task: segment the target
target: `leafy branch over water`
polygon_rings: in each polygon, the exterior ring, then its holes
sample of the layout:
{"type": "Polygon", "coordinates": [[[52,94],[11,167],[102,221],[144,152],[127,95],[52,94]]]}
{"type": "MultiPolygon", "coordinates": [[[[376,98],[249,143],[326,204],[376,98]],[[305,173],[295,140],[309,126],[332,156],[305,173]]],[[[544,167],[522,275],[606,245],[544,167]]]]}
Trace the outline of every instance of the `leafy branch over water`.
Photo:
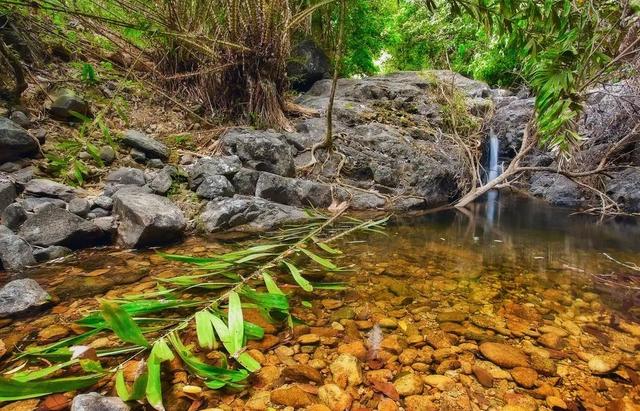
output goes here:
{"type": "Polygon", "coordinates": [[[243,309],[257,309],[273,322],[284,321],[293,324],[288,297],[280,288],[276,280],[288,276],[304,291],[341,288],[341,283],[313,283],[304,276],[303,266],[309,265],[324,272],[339,272],[345,269],[338,265],[341,252],[328,244],[348,235],[361,231],[380,232],[388,218],[363,221],[336,213],[332,218],[320,217],[305,225],[281,230],[266,242],[236,251],[210,257],[160,254],[167,259],[190,264],[195,267],[192,274],[160,279],[155,291],[137,295],[130,295],[114,300],[100,300],[100,310],[87,315],[76,323],[89,331],[45,346],[31,346],[11,360],[12,370],[5,370],[0,380],[0,401],[13,401],[86,388],[115,378],[116,393],[125,401],[145,400],[157,410],[163,410],[161,375],[162,363],[179,358],[191,375],[201,380],[204,386],[213,389],[241,387],[250,373],[260,369],[260,364],[246,352],[247,340],[264,338],[263,328],[244,319],[243,309]],[[115,348],[95,350],[84,344],[105,333],[114,333],[123,343],[115,348]],[[222,366],[213,366],[202,360],[197,354],[223,348],[229,356],[223,356],[222,366]],[[132,387],[126,383],[124,368],[128,362],[145,354],[146,361],[140,361],[132,387]],[[44,368],[35,368],[35,362],[54,363],[44,368]],[[220,293],[212,298],[211,291],[220,293]]]}

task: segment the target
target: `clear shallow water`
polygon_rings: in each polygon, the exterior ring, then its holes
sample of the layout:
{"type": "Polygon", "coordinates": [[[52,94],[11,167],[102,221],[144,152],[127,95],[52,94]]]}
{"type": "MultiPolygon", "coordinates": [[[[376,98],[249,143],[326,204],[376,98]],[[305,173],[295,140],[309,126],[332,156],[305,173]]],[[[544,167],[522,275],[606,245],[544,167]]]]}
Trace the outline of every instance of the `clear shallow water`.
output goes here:
{"type": "MultiPolygon", "coordinates": [[[[607,258],[604,253],[621,262],[640,263],[640,227],[636,220],[599,222],[594,217],[579,215],[527,198],[503,197],[494,202],[478,203],[466,212],[452,210],[429,214],[395,217],[387,226],[386,235],[363,233],[335,245],[345,253],[336,263],[352,269],[343,273],[314,273],[328,281],[341,281],[347,284],[345,291],[319,291],[309,294],[291,287],[294,315],[313,328],[304,330],[335,335],[336,320],[343,324],[342,335],[303,352],[282,324],[271,331],[284,349],[277,353],[270,347],[264,348],[265,364],[278,368],[318,360],[331,363],[344,343],[365,341],[373,324],[392,324],[384,329],[384,336],[406,342],[385,352],[398,354],[416,348],[432,362],[404,363],[392,355],[385,366],[397,376],[410,371],[422,376],[443,373],[454,380],[445,392],[432,387],[427,398],[441,409],[466,409],[478,398],[461,387],[467,385],[498,409],[513,402],[532,410],[534,405],[543,406],[547,396],[540,387],[554,386],[551,396],[590,409],[603,407],[634,392],[632,375],[640,371],[640,327],[634,324],[640,317],[638,273],[607,258]],[[530,365],[540,373],[535,386],[542,392],[513,395],[516,384],[478,354],[478,344],[490,340],[504,341],[525,351],[532,359],[543,350],[548,362],[530,365]],[[616,358],[620,364],[613,375],[592,375],[586,362],[594,355],[616,358]],[[496,372],[496,385],[488,392],[468,377],[474,363],[496,372]],[[452,352],[440,358],[435,353],[444,331],[452,352]],[[302,307],[300,300],[311,301],[311,308],[302,307]],[[289,348],[293,359],[282,359],[289,348]]],[[[104,249],[83,251],[65,261],[36,268],[25,274],[44,285],[56,299],[54,306],[30,318],[0,323],[0,336],[8,347],[55,341],[78,331],[72,323],[97,306],[95,297],[113,298],[155,290],[158,278],[181,275],[191,268],[179,263],[165,261],[152,250],[138,251],[104,249]]],[[[194,237],[162,251],[200,256],[216,254],[231,250],[236,245],[194,237]]],[[[282,380],[264,386],[260,376],[245,398],[223,398],[234,409],[246,409],[245,401],[265,390],[276,391],[286,382],[282,380]]],[[[355,403],[374,410],[380,397],[368,389],[352,393],[355,403]]],[[[204,401],[210,408],[219,405],[222,400],[214,395],[204,401]]],[[[168,400],[175,410],[182,397],[168,400]]],[[[329,382],[331,370],[320,368],[329,382]]],[[[100,343],[118,345],[115,338],[100,343]]],[[[312,269],[304,274],[316,280],[312,269]]]]}

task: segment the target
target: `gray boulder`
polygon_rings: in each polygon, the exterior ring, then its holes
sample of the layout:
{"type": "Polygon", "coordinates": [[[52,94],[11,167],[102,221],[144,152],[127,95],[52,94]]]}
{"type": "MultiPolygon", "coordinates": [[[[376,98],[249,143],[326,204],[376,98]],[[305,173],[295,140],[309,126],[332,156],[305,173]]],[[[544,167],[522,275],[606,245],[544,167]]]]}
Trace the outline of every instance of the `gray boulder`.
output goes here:
{"type": "Polygon", "coordinates": [[[246,167],[252,168],[259,171],[263,171],[289,177],[295,175],[295,166],[291,146],[287,143],[287,139],[283,134],[267,131],[261,131],[245,128],[234,128],[229,130],[220,137],[221,146],[226,153],[237,155],[246,167]]]}
{"type": "Polygon", "coordinates": [[[31,124],[31,122],[28,116],[24,112],[20,111],[13,111],[10,116],[10,120],[14,122],[24,128],[29,128],[31,124]]]}
{"type": "Polygon", "coordinates": [[[612,179],[606,183],[606,194],[619,204],[624,211],[631,213],[636,213],[640,212],[640,168],[630,168],[614,175],[612,179]]]}
{"type": "Polygon", "coordinates": [[[284,177],[279,175],[268,173],[261,173],[257,182],[255,196],[275,202],[300,207],[308,207],[310,206],[324,208],[329,206],[332,202],[332,197],[331,186],[313,181],[284,177]]]}
{"type": "Polygon", "coordinates": [[[60,246],[51,246],[49,247],[36,249],[32,252],[35,259],[38,263],[41,263],[64,257],[71,254],[72,250],[68,248],[60,246]]]}
{"type": "Polygon", "coordinates": [[[28,243],[16,235],[7,227],[0,225],[0,264],[6,271],[20,271],[30,265],[34,265],[36,262],[34,258],[32,250],[28,243]]]}
{"type": "Polygon", "coordinates": [[[29,133],[17,124],[10,120],[4,117],[0,117],[0,164],[17,160],[26,157],[31,157],[39,153],[39,145],[36,139],[32,137],[29,133]]]}
{"type": "Polygon", "coordinates": [[[117,233],[117,227],[115,217],[111,216],[106,216],[102,217],[97,217],[91,221],[102,230],[106,237],[106,241],[110,243],[115,237],[117,233]]]}
{"type": "Polygon", "coordinates": [[[254,197],[237,196],[232,198],[224,198],[211,201],[207,204],[205,210],[200,216],[203,230],[208,233],[213,233],[225,230],[245,232],[264,232],[285,224],[302,222],[309,218],[303,210],[286,205],[278,204],[254,197]]]}
{"type": "Polygon", "coordinates": [[[48,303],[49,299],[48,293],[40,287],[38,283],[31,279],[18,279],[10,282],[0,289],[0,317],[12,316],[26,314],[28,311],[48,303]]]}
{"type": "Polygon", "coordinates": [[[220,175],[230,177],[236,173],[243,167],[239,157],[234,155],[229,156],[223,156],[203,157],[198,159],[189,169],[189,184],[192,189],[196,189],[207,176],[220,175]]]}
{"type": "Polygon", "coordinates": [[[22,198],[20,201],[21,206],[28,212],[36,212],[46,205],[51,204],[62,209],[66,209],[67,203],[61,199],[45,197],[29,197],[22,198]]]}
{"type": "Polygon", "coordinates": [[[229,197],[234,195],[234,187],[225,176],[219,175],[207,175],[197,189],[196,193],[199,197],[207,199],[212,199],[220,197],[229,197]]]}
{"type": "Polygon", "coordinates": [[[171,188],[173,181],[173,176],[175,173],[175,167],[167,166],[158,172],[155,176],[151,181],[149,185],[152,190],[157,194],[162,195],[166,195],[171,188]]]}
{"type": "Polygon", "coordinates": [[[170,152],[167,146],[142,132],[134,130],[126,130],[121,141],[124,145],[143,152],[147,158],[158,158],[164,160],[168,158],[170,154],[170,152]]]}
{"type": "Polygon", "coordinates": [[[312,40],[304,40],[294,46],[290,60],[287,65],[287,74],[292,88],[298,91],[305,92],[309,90],[315,82],[330,77],[331,67],[328,57],[322,49],[312,40]]]}
{"type": "Polygon", "coordinates": [[[13,203],[6,207],[0,216],[0,220],[5,226],[14,231],[16,231],[25,220],[26,220],[27,216],[23,206],[19,203],[13,203]]]}
{"type": "Polygon", "coordinates": [[[438,80],[444,84],[451,84],[470,98],[482,97],[486,98],[491,96],[491,89],[486,83],[479,81],[467,78],[458,73],[448,70],[430,70],[426,72],[427,76],[431,75],[435,76],[438,80]]]}
{"type": "Polygon", "coordinates": [[[83,198],[74,198],[68,203],[67,207],[68,211],[72,213],[81,217],[85,218],[91,209],[91,205],[89,201],[83,198]]]}
{"type": "Polygon", "coordinates": [[[69,186],[46,179],[33,179],[26,184],[24,191],[25,194],[37,197],[57,198],[67,202],[71,201],[77,194],[75,189],[69,186]]]}
{"type": "Polygon", "coordinates": [[[534,195],[543,199],[551,204],[558,206],[572,208],[578,208],[584,204],[584,199],[581,191],[578,185],[568,178],[562,175],[542,172],[534,174],[531,178],[529,191],[534,195]]]}
{"type": "Polygon", "coordinates": [[[4,178],[0,175],[0,215],[4,210],[5,208],[15,201],[17,195],[16,188],[14,183],[8,179],[4,178]]]}
{"type": "Polygon", "coordinates": [[[68,211],[50,204],[43,207],[36,213],[28,218],[20,228],[19,233],[21,237],[31,244],[45,247],[55,245],[60,245],[73,249],[86,248],[97,245],[103,241],[103,232],[94,224],[68,211]]]}
{"type": "Polygon", "coordinates": [[[137,192],[119,192],[114,195],[114,213],[118,218],[120,223],[118,230],[119,239],[126,247],[141,247],[166,244],[179,240],[183,235],[186,225],[186,221],[184,215],[180,209],[168,199],[157,195],[137,192]]]}
{"type": "Polygon", "coordinates": [[[75,395],[71,405],[71,411],[129,411],[131,408],[118,397],[106,397],[94,392],[91,393],[75,395]]]}
{"type": "Polygon", "coordinates": [[[93,201],[93,206],[97,208],[101,208],[107,210],[111,210],[113,205],[113,200],[111,197],[105,196],[97,196],[93,201]]]}
{"type": "Polygon", "coordinates": [[[65,121],[81,121],[75,113],[82,115],[80,116],[91,117],[91,112],[88,103],[83,99],[75,94],[73,91],[64,89],[58,92],[49,110],[52,117],[58,120],[65,121]]]}
{"type": "Polygon", "coordinates": [[[235,174],[232,179],[232,183],[237,194],[252,196],[255,195],[256,187],[258,179],[261,173],[257,171],[249,169],[243,168],[235,174]]]}
{"type": "Polygon", "coordinates": [[[135,168],[129,168],[123,167],[109,173],[104,181],[108,184],[126,185],[130,185],[143,186],[145,183],[145,177],[143,171],[135,168]]]}

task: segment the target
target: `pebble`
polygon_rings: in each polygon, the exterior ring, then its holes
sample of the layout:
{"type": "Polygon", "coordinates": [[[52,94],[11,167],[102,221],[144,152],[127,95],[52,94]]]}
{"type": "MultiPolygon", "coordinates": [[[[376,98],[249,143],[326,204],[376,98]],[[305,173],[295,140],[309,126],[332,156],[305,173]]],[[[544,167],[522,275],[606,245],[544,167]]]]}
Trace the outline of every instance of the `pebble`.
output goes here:
{"type": "Polygon", "coordinates": [[[494,379],[491,373],[483,367],[476,365],[472,367],[472,371],[479,383],[483,386],[487,388],[492,388],[494,383],[494,379]]]}
{"type": "Polygon", "coordinates": [[[619,364],[619,358],[613,356],[607,355],[596,355],[589,360],[588,364],[589,368],[593,374],[606,374],[611,372],[617,368],[619,364]]]}
{"type": "Polygon", "coordinates": [[[417,375],[413,373],[408,373],[401,376],[395,380],[393,384],[397,392],[402,396],[408,396],[420,394],[422,393],[424,384],[423,380],[417,375]]]}
{"type": "Polygon", "coordinates": [[[534,369],[522,367],[516,367],[511,370],[511,374],[515,382],[519,385],[523,387],[528,389],[534,387],[536,382],[538,378],[538,373],[534,369]]]}
{"type": "Polygon", "coordinates": [[[322,403],[331,409],[331,411],[345,411],[350,409],[353,399],[350,394],[341,389],[340,387],[334,384],[326,384],[319,388],[318,393],[319,398],[322,403]]]}
{"type": "Polygon", "coordinates": [[[360,385],[363,381],[362,371],[358,360],[355,356],[348,354],[341,354],[329,367],[332,374],[334,382],[343,388],[349,386],[355,386],[360,385]]]}
{"type": "Polygon", "coordinates": [[[499,366],[507,368],[524,367],[529,367],[529,359],[520,349],[510,345],[500,343],[486,342],[480,345],[480,350],[483,355],[491,361],[499,366]]]}
{"type": "Polygon", "coordinates": [[[296,385],[288,385],[277,388],[270,393],[270,401],[277,405],[292,406],[290,407],[300,408],[305,407],[313,403],[312,399],[309,394],[296,385]]]}

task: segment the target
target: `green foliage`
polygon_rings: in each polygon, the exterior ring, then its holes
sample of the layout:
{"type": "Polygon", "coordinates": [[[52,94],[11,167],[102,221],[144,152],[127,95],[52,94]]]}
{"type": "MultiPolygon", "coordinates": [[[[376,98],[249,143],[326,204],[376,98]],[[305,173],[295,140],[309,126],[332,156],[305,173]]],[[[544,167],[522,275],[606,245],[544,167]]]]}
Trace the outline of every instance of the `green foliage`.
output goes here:
{"type": "MultiPolygon", "coordinates": [[[[155,290],[139,295],[127,295],[116,301],[101,301],[100,311],[91,313],[76,323],[91,329],[85,333],[64,339],[44,347],[28,347],[23,354],[8,361],[8,368],[27,367],[26,371],[16,372],[12,378],[0,378],[0,401],[44,396],[51,393],[72,391],[93,385],[108,373],[112,374],[117,394],[125,401],[146,400],[155,410],[163,410],[162,365],[178,356],[189,373],[209,389],[242,388],[250,374],[260,369],[260,364],[246,352],[247,339],[263,339],[264,329],[245,320],[244,308],[258,309],[273,321],[286,321],[290,326],[294,323],[289,311],[289,299],[276,284],[275,276],[287,277],[295,271],[299,277],[300,270],[284,260],[295,258],[296,265],[314,263],[315,269],[334,271],[339,267],[330,260],[342,254],[327,244],[359,230],[378,230],[388,219],[362,221],[352,218],[341,220],[317,216],[309,224],[282,230],[271,237],[272,242],[208,257],[165,255],[168,259],[193,265],[197,273],[166,280],[174,286],[168,289],[161,282],[155,290]],[[98,361],[71,358],[72,346],[112,331],[121,341],[122,345],[97,352],[98,357],[112,357],[110,370],[106,372],[98,361]],[[218,339],[234,362],[223,359],[222,366],[212,366],[201,359],[204,352],[215,348],[218,339]],[[124,362],[147,353],[145,372],[142,361],[132,386],[128,386],[124,376],[124,362]],[[223,290],[209,296],[212,279],[219,277],[227,279],[217,289],[223,290]],[[35,366],[45,360],[62,362],[41,368],[35,366]],[[93,372],[89,375],[74,376],[79,362],[84,372],[93,372]],[[197,341],[200,349],[182,341],[197,341]],[[251,287],[266,287],[266,293],[251,287]],[[67,375],[63,378],[48,378],[52,376],[67,375]],[[188,295],[189,299],[175,298],[188,295]],[[190,315],[188,308],[196,309],[190,315]]],[[[313,285],[320,289],[338,289],[335,283],[313,285]]]]}
{"type": "Polygon", "coordinates": [[[466,76],[482,80],[494,85],[507,86],[513,85],[517,78],[513,73],[519,68],[519,60],[517,54],[502,40],[488,34],[483,24],[469,14],[455,15],[448,0],[439,0],[433,9],[426,8],[423,3],[412,1],[402,1],[389,32],[387,50],[391,57],[385,64],[385,71],[404,70],[451,69],[466,76]]]}

